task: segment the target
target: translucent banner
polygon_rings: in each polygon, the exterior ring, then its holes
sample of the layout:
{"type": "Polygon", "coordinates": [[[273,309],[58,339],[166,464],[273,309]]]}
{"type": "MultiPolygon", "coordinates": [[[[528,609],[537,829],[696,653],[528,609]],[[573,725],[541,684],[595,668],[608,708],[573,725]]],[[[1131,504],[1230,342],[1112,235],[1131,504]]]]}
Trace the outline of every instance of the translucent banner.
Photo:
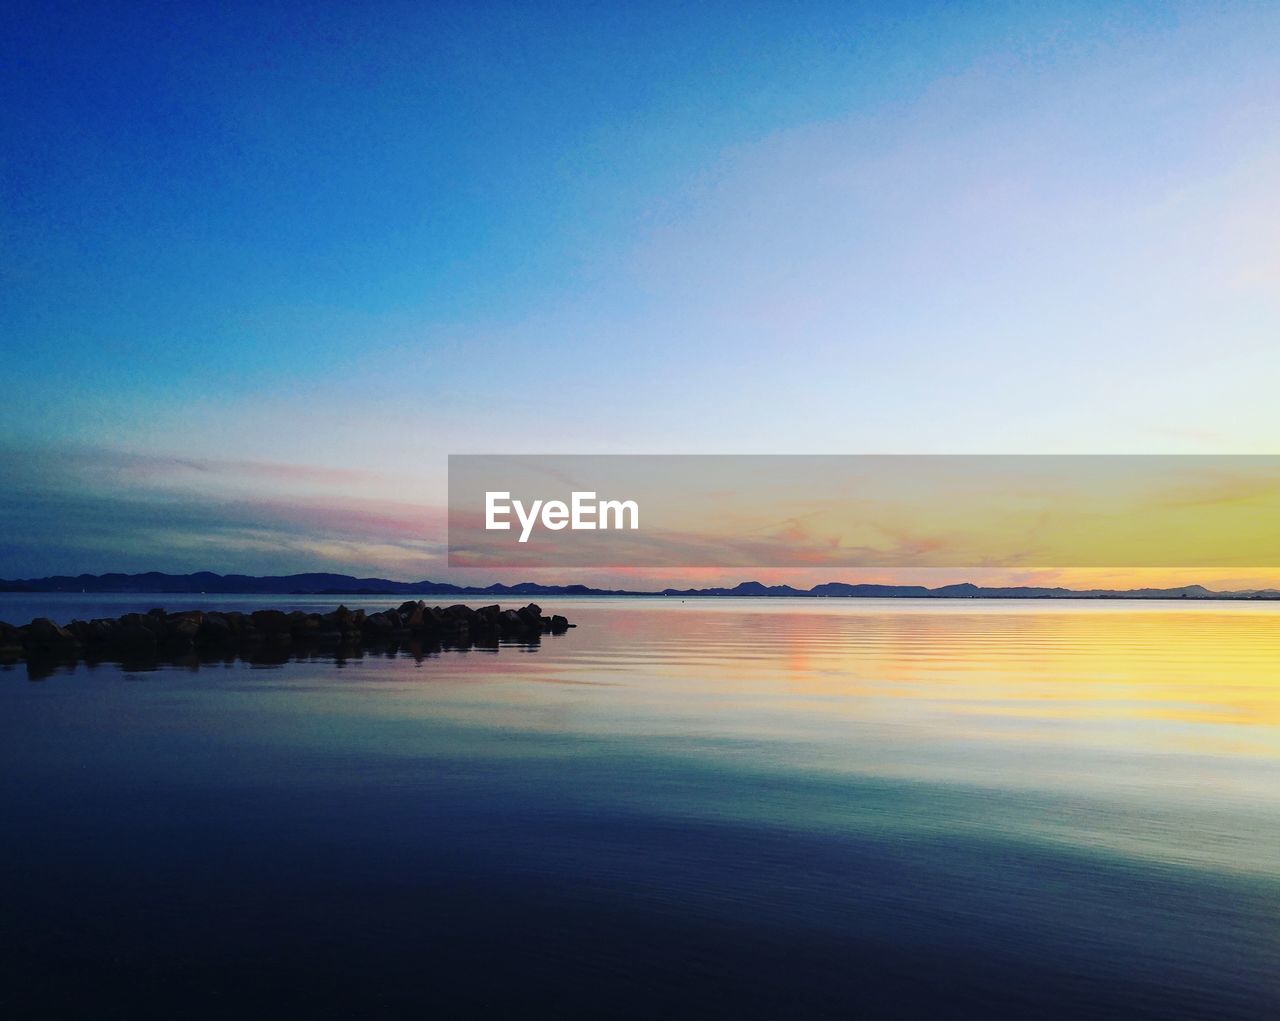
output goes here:
{"type": "Polygon", "coordinates": [[[456,455],[449,457],[449,565],[460,567],[1265,567],[1280,565],[1280,456],[1107,455],[725,455],[456,455]]]}

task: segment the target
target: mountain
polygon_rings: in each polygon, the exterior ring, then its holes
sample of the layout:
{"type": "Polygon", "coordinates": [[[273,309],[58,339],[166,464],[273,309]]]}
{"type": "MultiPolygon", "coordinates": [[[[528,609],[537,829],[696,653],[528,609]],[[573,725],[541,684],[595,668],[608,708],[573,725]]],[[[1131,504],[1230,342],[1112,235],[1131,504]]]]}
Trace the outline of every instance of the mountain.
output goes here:
{"type": "Polygon", "coordinates": [[[806,596],[812,594],[810,590],[797,589],[788,585],[767,586],[759,582],[751,581],[741,583],[731,588],[686,589],[665,589],[660,594],[667,596],[806,596]]]}
{"type": "Polygon", "coordinates": [[[806,589],[748,581],[735,586],[694,589],[666,589],[660,592],[599,589],[578,584],[558,585],[524,582],[512,585],[497,583],[482,587],[430,581],[407,582],[324,573],[261,577],[203,572],[181,575],[152,572],[130,575],[115,573],[0,581],[0,592],[146,593],[257,594],[526,596],[535,595],[569,596],[766,597],[790,596],[848,598],[1128,599],[1280,599],[1280,591],[1275,589],[1217,592],[1198,585],[1165,588],[1071,590],[1063,587],[982,587],[966,582],[931,589],[923,586],[832,582],[806,589]]]}
{"type": "Polygon", "coordinates": [[[332,573],[307,573],[284,576],[219,575],[208,571],[182,575],[149,572],[135,575],[112,573],[100,575],[57,576],[20,580],[0,580],[0,592],[28,592],[262,594],[309,594],[524,595],[624,595],[636,593],[589,588],[581,585],[545,585],[529,582],[513,585],[497,584],[481,587],[429,581],[403,582],[380,578],[362,578],[332,573]]]}
{"type": "Polygon", "coordinates": [[[898,586],[874,584],[826,583],[813,587],[808,593],[812,595],[821,596],[867,598],[927,598],[936,594],[931,590],[922,586],[898,586]]]}

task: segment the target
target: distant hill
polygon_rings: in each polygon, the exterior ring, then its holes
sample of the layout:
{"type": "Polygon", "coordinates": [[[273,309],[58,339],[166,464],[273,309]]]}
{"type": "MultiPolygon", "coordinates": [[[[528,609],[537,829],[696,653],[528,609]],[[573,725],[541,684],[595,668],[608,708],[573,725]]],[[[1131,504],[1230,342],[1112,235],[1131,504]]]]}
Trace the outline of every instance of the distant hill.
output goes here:
{"type": "Polygon", "coordinates": [[[131,575],[117,573],[0,581],[0,592],[51,592],[189,594],[259,594],[525,596],[540,595],[711,597],[777,597],[782,596],[847,598],[1036,599],[1280,599],[1280,591],[1275,589],[1216,592],[1198,585],[1164,588],[1074,590],[1060,587],[983,587],[964,582],[931,589],[923,586],[828,582],[806,589],[748,581],[735,586],[694,589],[666,589],[660,592],[600,589],[579,585],[552,585],[530,582],[472,587],[428,580],[407,582],[324,573],[261,577],[203,572],[181,575],[150,572],[131,575]]]}
{"type": "Polygon", "coordinates": [[[365,594],[468,595],[623,595],[636,593],[589,588],[581,585],[556,586],[525,583],[514,585],[496,584],[484,587],[471,587],[429,581],[403,582],[379,578],[362,578],[332,573],[308,573],[284,576],[221,575],[209,572],[180,575],[149,572],[131,575],[112,573],[100,575],[57,576],[22,580],[0,580],[0,592],[28,592],[261,594],[322,594],[345,595],[365,594]]]}

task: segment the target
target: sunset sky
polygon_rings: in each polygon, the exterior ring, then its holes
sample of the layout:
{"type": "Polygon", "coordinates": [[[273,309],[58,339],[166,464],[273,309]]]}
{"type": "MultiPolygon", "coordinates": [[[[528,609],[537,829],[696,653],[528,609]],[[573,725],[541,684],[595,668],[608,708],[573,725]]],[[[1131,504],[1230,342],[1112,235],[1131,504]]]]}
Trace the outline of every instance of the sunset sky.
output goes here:
{"type": "MultiPolygon", "coordinates": [[[[521,580],[501,571],[449,571],[444,559],[446,455],[456,453],[1280,453],[1280,7],[1258,4],[955,4],[313,5],[305,22],[295,6],[8,4],[0,44],[4,136],[0,318],[5,386],[0,419],[0,577],[149,570],[271,574],[320,569],[404,579],[521,580]]],[[[843,580],[1280,584],[1278,571],[868,571],[843,580]]],[[[644,585],[742,580],[743,571],[539,571],[537,580],[644,585]]],[[[832,573],[757,570],[761,580],[810,584],[832,573]]]]}

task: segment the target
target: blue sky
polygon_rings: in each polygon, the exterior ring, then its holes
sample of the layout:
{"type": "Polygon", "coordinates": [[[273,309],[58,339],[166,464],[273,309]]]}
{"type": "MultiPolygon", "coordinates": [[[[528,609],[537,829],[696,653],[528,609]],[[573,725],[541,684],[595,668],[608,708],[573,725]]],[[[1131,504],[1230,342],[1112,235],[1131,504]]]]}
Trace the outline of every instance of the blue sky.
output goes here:
{"type": "Polygon", "coordinates": [[[1277,403],[1280,249],[1280,11],[1264,5],[476,4],[16,6],[8,7],[0,69],[5,139],[1,329],[9,387],[0,411],[8,489],[0,499],[0,576],[117,569],[338,570],[406,577],[439,576],[445,455],[452,452],[1274,452],[1280,431],[1277,403]]]}

